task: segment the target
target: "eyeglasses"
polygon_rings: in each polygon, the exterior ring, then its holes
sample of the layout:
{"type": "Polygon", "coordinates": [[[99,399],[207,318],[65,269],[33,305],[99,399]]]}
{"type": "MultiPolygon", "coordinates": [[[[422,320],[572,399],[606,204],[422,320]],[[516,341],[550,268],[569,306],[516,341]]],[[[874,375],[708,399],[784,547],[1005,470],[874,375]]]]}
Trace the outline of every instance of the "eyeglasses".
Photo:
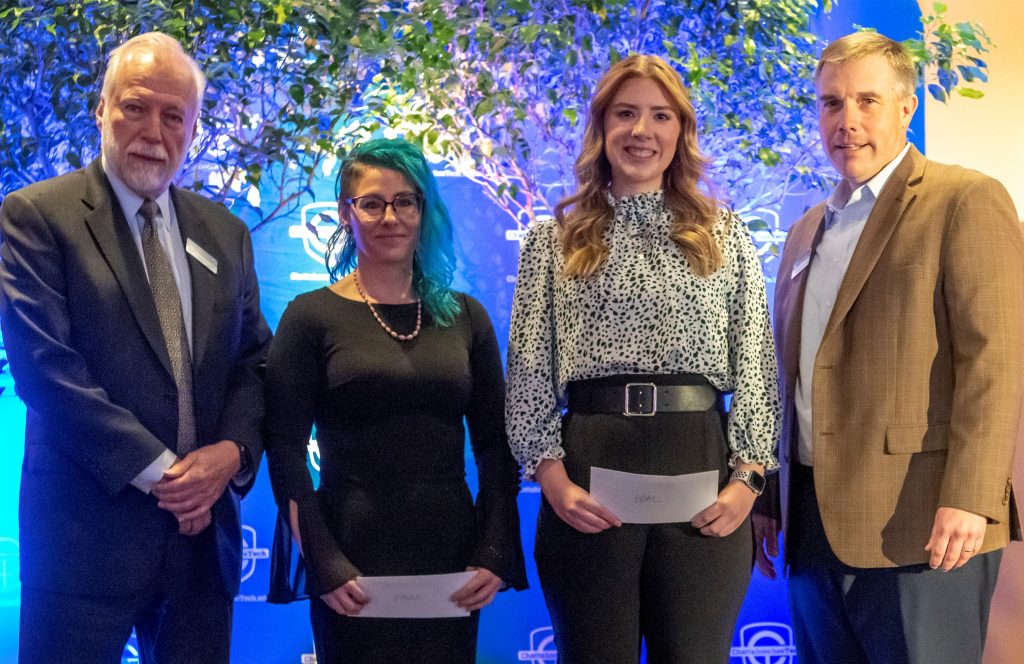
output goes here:
{"type": "Polygon", "coordinates": [[[345,203],[353,207],[362,220],[373,223],[383,220],[388,206],[392,207],[396,218],[403,221],[411,221],[417,219],[421,212],[422,196],[418,193],[405,193],[397,195],[391,202],[374,195],[344,199],[345,203]]]}

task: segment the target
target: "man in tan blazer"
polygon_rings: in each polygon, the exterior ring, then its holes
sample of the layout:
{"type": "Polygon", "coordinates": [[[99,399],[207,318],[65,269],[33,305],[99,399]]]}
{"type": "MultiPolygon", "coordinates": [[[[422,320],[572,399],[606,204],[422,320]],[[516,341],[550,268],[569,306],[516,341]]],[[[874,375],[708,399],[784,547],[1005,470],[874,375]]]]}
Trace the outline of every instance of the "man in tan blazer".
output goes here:
{"type": "Polygon", "coordinates": [[[857,33],[835,41],[823,53],[815,75],[822,144],[842,179],[827,200],[809,210],[790,230],[778,274],[775,315],[785,397],[780,489],[791,606],[800,662],[979,662],[1002,548],[1020,533],[1009,478],[1024,388],[1024,245],[1011,199],[1000,183],[977,172],[929,161],[906,141],[906,131],[917,105],[915,67],[901,44],[874,33],[857,33]]]}

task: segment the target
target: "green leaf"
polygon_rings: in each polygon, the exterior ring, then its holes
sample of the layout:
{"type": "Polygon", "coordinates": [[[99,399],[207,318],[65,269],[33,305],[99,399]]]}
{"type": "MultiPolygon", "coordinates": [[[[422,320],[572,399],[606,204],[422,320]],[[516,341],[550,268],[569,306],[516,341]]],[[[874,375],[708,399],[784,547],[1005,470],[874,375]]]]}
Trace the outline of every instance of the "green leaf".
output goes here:
{"type": "Polygon", "coordinates": [[[946,4],[938,2],[933,2],[933,10],[938,14],[945,14],[949,7],[946,4]]]}
{"type": "Polygon", "coordinates": [[[973,99],[979,99],[984,96],[984,92],[973,88],[957,87],[956,92],[961,96],[973,99]]]}
{"type": "Polygon", "coordinates": [[[478,119],[487,115],[493,111],[495,103],[494,97],[485,97],[474,107],[472,112],[474,117],[478,119]]]}
{"type": "Polygon", "coordinates": [[[753,56],[756,50],[756,44],[752,38],[748,36],[744,38],[744,52],[746,56],[751,57],[753,56]]]}
{"type": "Polygon", "coordinates": [[[532,44],[536,39],[541,30],[541,26],[536,24],[531,24],[524,27],[521,33],[521,36],[525,44],[532,44]]]}
{"type": "Polygon", "coordinates": [[[748,229],[752,232],[765,231],[770,230],[769,224],[762,219],[758,218],[752,218],[745,221],[748,229]]]}
{"type": "Polygon", "coordinates": [[[779,153],[767,147],[763,147],[758,150],[758,159],[765,165],[771,167],[777,165],[781,160],[779,153]]]}
{"type": "Polygon", "coordinates": [[[278,25],[282,24],[286,21],[290,7],[286,8],[285,2],[281,2],[274,6],[275,14],[275,20],[278,25]]]}
{"type": "Polygon", "coordinates": [[[257,29],[249,32],[245,37],[247,43],[250,48],[260,46],[266,37],[266,31],[262,29],[257,29]]]}

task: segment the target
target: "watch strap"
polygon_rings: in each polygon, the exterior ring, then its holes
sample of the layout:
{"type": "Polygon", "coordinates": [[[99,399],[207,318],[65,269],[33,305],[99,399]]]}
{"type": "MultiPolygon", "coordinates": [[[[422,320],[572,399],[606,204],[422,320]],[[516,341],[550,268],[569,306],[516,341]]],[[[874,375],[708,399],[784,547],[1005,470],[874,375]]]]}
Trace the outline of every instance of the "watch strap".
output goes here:
{"type": "Polygon", "coordinates": [[[738,469],[733,471],[730,477],[730,481],[738,481],[743,483],[756,495],[761,495],[765,488],[766,480],[764,476],[752,470],[740,470],[738,469]]]}

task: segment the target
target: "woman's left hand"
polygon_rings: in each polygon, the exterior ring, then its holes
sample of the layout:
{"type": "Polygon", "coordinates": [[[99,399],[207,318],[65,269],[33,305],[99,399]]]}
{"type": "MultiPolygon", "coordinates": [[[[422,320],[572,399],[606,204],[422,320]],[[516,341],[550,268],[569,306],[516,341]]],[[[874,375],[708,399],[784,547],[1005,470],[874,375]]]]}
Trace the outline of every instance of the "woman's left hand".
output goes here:
{"type": "Polygon", "coordinates": [[[492,572],[484,568],[468,567],[466,571],[476,571],[475,575],[461,588],[451,596],[451,600],[458,606],[468,611],[475,611],[489,604],[502,585],[502,580],[492,572]]]}
{"type": "Polygon", "coordinates": [[[750,512],[757,496],[751,489],[741,482],[737,481],[731,481],[722,489],[714,503],[700,512],[692,519],[691,524],[705,536],[720,537],[728,536],[739,527],[750,512]]]}

